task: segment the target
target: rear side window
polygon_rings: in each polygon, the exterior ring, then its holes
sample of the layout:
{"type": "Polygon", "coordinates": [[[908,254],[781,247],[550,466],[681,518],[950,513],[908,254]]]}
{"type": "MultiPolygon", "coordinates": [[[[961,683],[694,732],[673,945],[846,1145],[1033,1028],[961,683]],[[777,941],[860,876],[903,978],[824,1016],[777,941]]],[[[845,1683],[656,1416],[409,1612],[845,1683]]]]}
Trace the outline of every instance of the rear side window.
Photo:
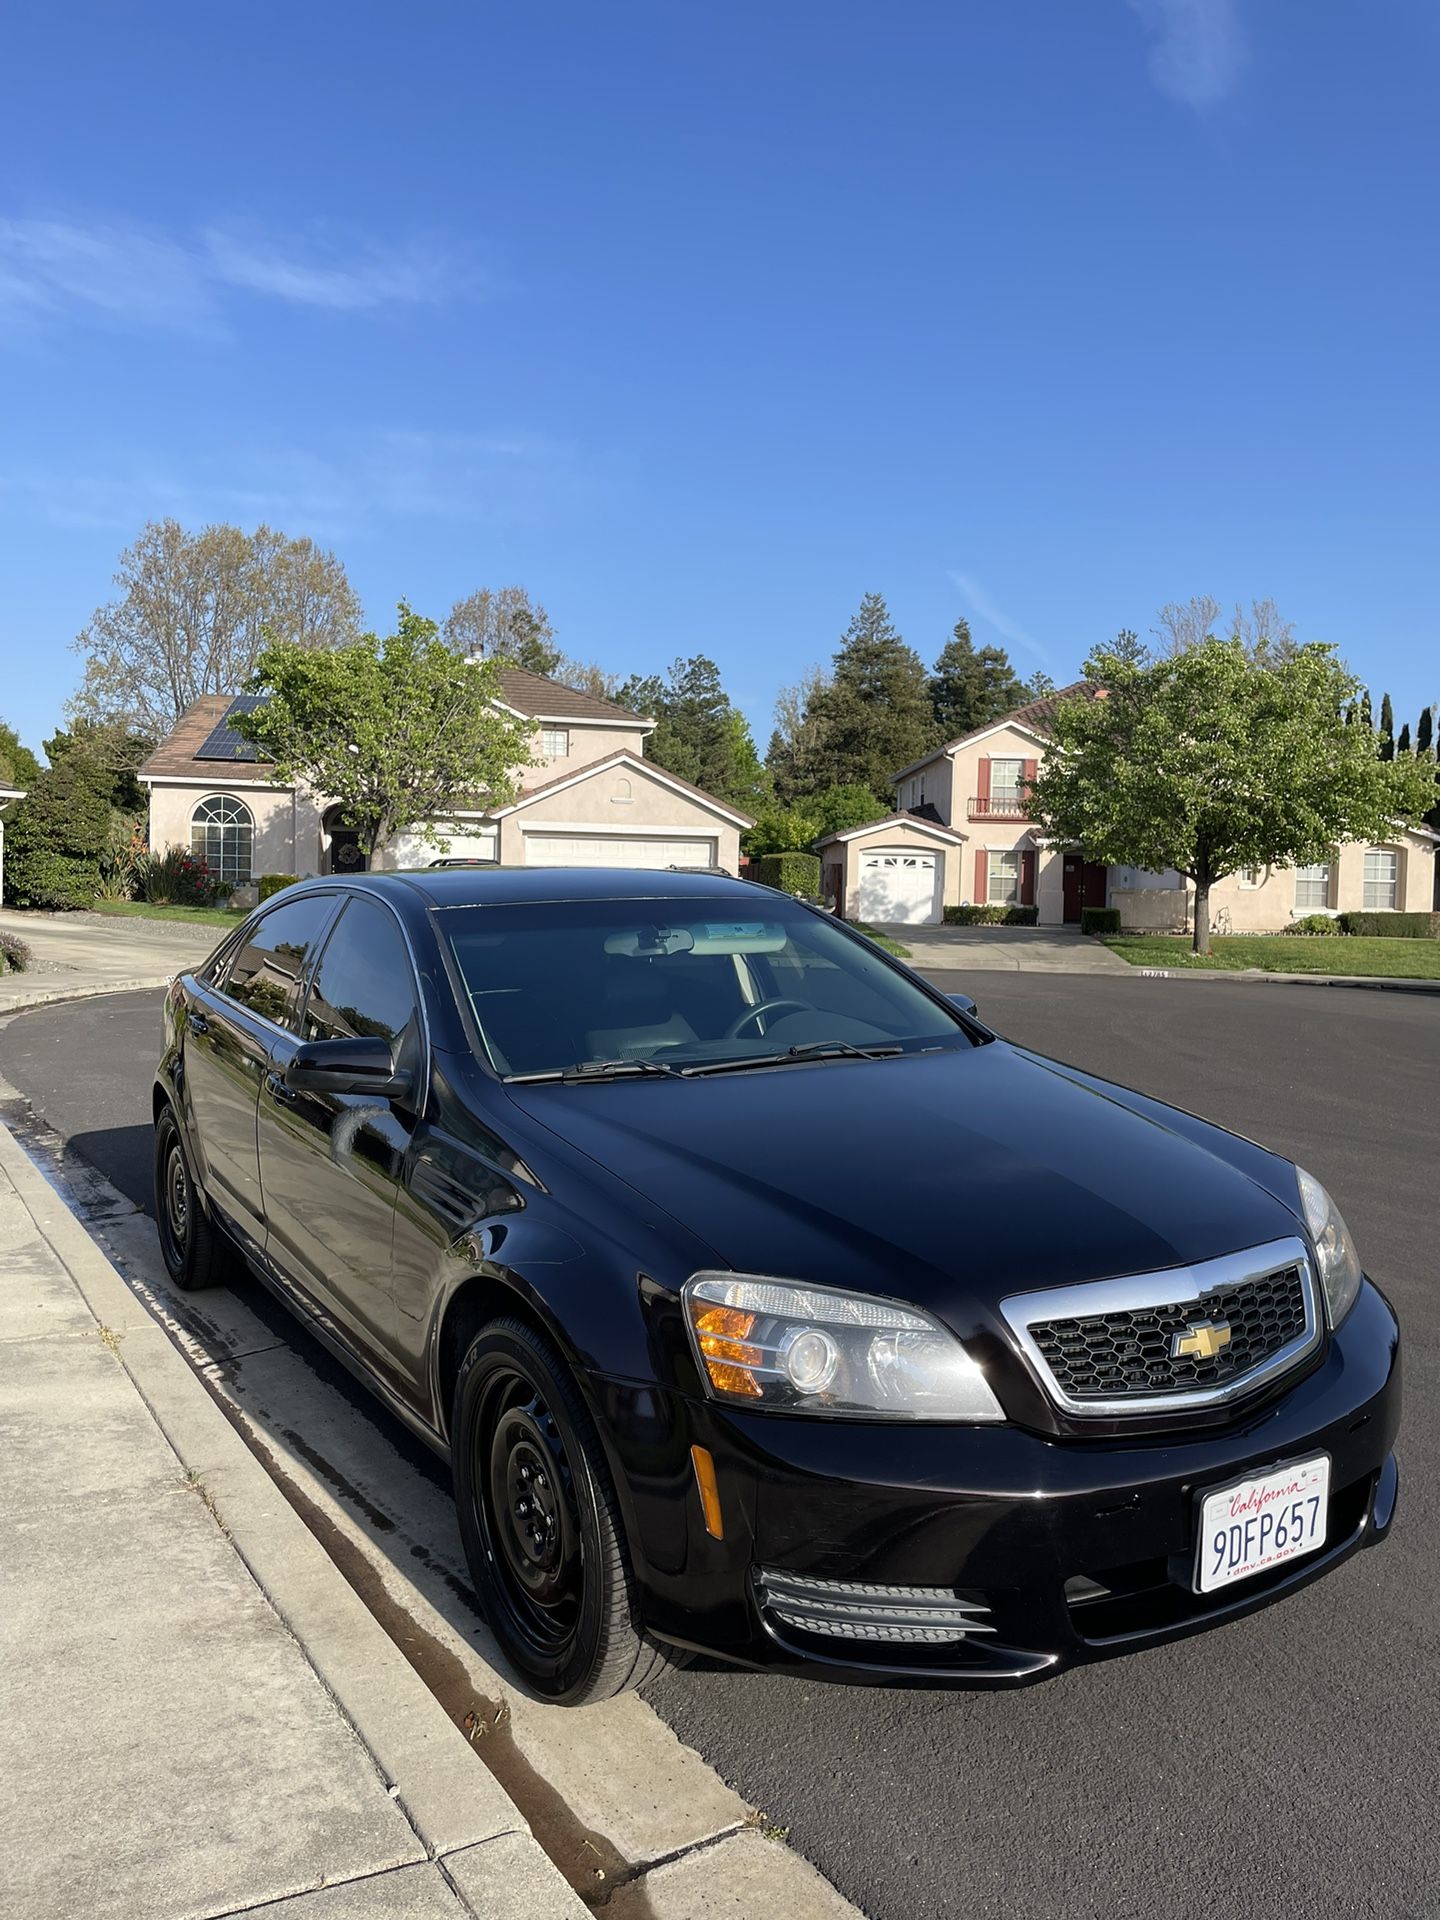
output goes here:
{"type": "Polygon", "coordinates": [[[390,911],[371,900],[357,898],[350,901],[324,950],[305,1009],[302,1040],[319,1041],[356,1036],[384,1037],[396,1043],[398,1056],[402,1042],[418,1030],[418,1011],[413,971],[404,937],[390,911]]]}
{"type": "Polygon", "coordinates": [[[332,914],[335,897],[327,894],[298,897],[263,914],[230,957],[217,984],[219,991],[244,1007],[290,1032],[296,1032],[304,978],[332,914]]]}

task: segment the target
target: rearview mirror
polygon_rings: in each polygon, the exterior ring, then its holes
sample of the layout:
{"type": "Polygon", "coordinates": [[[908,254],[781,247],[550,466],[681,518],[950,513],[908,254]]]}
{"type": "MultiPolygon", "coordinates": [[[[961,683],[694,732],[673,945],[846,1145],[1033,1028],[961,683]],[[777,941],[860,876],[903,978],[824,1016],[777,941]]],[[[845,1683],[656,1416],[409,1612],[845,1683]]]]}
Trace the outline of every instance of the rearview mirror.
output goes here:
{"type": "Polygon", "coordinates": [[[397,1070],[391,1041],[382,1037],[358,1036],[303,1043],[297,1048],[283,1071],[284,1084],[293,1091],[367,1095],[391,1099],[403,1097],[409,1091],[410,1075],[397,1070]]]}
{"type": "Polygon", "coordinates": [[[978,1018],[976,1003],[969,995],[956,992],[947,996],[956,1007],[963,1013],[978,1018]]]}

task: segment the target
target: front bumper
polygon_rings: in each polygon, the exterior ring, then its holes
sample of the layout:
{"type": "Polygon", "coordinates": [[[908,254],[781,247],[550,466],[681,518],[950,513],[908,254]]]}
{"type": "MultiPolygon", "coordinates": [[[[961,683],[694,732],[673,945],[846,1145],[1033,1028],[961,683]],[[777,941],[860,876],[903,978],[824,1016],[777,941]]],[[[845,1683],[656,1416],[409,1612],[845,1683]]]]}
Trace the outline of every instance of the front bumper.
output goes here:
{"type": "Polygon", "coordinates": [[[1116,1439],[1050,1438],[1014,1427],[901,1427],[751,1414],[610,1382],[603,1390],[649,1630],[659,1638],[745,1665],[893,1684],[1003,1687],[1047,1678],[1066,1667],[1184,1636],[1254,1610],[1313,1580],[1389,1531],[1399,1483],[1393,1450],[1400,1414],[1399,1330],[1385,1298],[1369,1282],[1321,1360],[1288,1391],[1218,1429],[1116,1439]],[[1197,1493],[1321,1450],[1332,1459],[1328,1540],[1318,1552],[1205,1597],[1190,1590],[1197,1493]],[[939,1646],[845,1640],[799,1628],[770,1605],[778,1585],[766,1576],[867,1586],[944,1590],[990,1629],[939,1646]],[[709,1448],[716,1462],[724,1521],[722,1540],[707,1533],[688,1459],[692,1443],[709,1448]]]}

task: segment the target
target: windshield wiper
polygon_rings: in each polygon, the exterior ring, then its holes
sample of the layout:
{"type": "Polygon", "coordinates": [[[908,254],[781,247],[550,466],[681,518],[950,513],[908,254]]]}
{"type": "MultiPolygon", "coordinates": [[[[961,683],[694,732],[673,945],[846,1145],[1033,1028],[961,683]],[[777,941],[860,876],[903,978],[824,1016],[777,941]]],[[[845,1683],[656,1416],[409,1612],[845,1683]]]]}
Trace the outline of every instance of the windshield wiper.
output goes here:
{"type": "Polygon", "coordinates": [[[507,1083],[557,1082],[568,1083],[610,1079],[618,1077],[656,1075],[668,1077],[680,1077],[679,1069],[656,1060],[622,1059],[618,1060],[601,1060],[577,1063],[565,1068],[507,1076],[507,1083]]]}
{"type": "Polygon", "coordinates": [[[741,1057],[682,1068],[678,1071],[686,1077],[690,1077],[834,1058],[882,1059],[899,1055],[903,1051],[899,1044],[865,1048],[842,1040],[824,1040],[792,1046],[784,1052],[741,1057]]]}

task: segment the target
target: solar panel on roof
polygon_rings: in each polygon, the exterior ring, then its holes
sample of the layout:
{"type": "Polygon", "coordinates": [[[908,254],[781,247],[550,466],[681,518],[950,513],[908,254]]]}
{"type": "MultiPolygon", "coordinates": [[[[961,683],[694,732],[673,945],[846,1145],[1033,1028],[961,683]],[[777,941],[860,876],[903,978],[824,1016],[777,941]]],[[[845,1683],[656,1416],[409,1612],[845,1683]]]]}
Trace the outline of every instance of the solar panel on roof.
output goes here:
{"type": "Polygon", "coordinates": [[[234,715],[254,711],[262,702],[264,696],[246,695],[233,699],[222,718],[211,731],[195,755],[195,759],[227,761],[258,761],[260,756],[253,744],[242,737],[231,724],[234,715]]]}

